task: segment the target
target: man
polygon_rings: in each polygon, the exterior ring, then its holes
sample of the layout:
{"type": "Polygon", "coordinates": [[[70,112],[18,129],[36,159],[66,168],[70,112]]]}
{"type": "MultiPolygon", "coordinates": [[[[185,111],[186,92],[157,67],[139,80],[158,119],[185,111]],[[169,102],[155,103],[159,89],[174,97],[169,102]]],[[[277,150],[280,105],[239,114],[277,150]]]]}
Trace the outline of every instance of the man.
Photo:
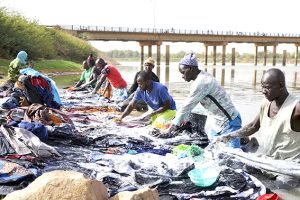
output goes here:
{"type": "MultiPolygon", "coordinates": [[[[213,129],[209,132],[211,138],[217,136],[231,132],[240,128],[241,126],[241,119],[239,113],[234,106],[229,96],[226,92],[217,82],[213,76],[205,72],[198,69],[198,64],[197,59],[194,53],[190,53],[181,60],[179,64],[179,70],[182,75],[183,79],[188,82],[195,81],[192,83],[190,93],[188,97],[184,102],[182,106],[177,113],[175,118],[172,122],[172,125],[169,129],[165,135],[161,135],[161,137],[167,137],[171,135],[173,131],[186,122],[188,116],[197,104],[200,103],[207,112],[213,117],[215,121],[215,125],[213,129]]],[[[238,138],[229,144],[231,147],[238,148],[240,147],[240,142],[238,138]]]]}
{"type": "Polygon", "coordinates": [[[290,160],[300,162],[300,103],[298,98],[288,92],[285,83],[285,77],[282,71],[275,68],[271,68],[265,72],[261,80],[262,92],[266,98],[263,102],[261,106],[260,112],[253,121],[239,130],[223,136],[219,137],[218,140],[227,141],[231,140],[235,138],[240,138],[246,136],[250,136],[260,130],[262,137],[262,146],[263,148],[262,153],[275,159],[290,160]]]}
{"type": "Polygon", "coordinates": [[[92,68],[90,68],[87,61],[83,61],[82,66],[84,71],[83,71],[80,79],[75,86],[76,88],[82,86],[83,89],[86,85],[82,85],[85,83],[88,83],[91,77],[92,73],[92,68]]]}
{"type": "MultiPolygon", "coordinates": [[[[140,72],[137,72],[134,78],[134,81],[128,92],[129,97],[123,103],[122,101],[121,110],[123,110],[127,107],[134,96],[135,92],[136,91],[138,87],[137,79],[138,75],[143,71],[138,71],[140,72]]],[[[144,67],[145,69],[143,70],[150,74],[150,76],[152,81],[159,82],[159,79],[153,71],[152,71],[155,66],[155,61],[150,57],[145,60],[144,67]]],[[[148,108],[146,103],[142,100],[138,102],[137,101],[136,109],[140,111],[141,110],[147,110],[148,108]]]]}
{"type": "Polygon", "coordinates": [[[130,114],[136,105],[137,101],[143,100],[153,109],[148,115],[144,117],[145,119],[151,117],[152,126],[153,124],[157,128],[163,128],[169,121],[173,119],[176,113],[176,107],[175,102],[171,96],[169,95],[167,87],[157,82],[152,81],[149,72],[143,71],[139,73],[137,78],[138,88],[136,92],[134,97],[124,111],[118,121],[121,121],[125,117],[130,114]]]}
{"type": "MultiPolygon", "coordinates": [[[[144,64],[144,68],[146,68],[143,70],[150,74],[151,80],[157,82],[159,82],[159,79],[156,74],[152,71],[155,66],[155,61],[150,57],[146,59],[144,64]]],[[[140,72],[143,72],[141,71],[140,71],[136,73],[133,84],[132,85],[128,91],[129,95],[133,94],[137,89],[138,87],[137,78],[140,72]]]]}
{"type": "Polygon", "coordinates": [[[126,91],[127,84],[125,80],[122,77],[120,73],[113,65],[109,64],[106,63],[102,58],[98,58],[95,65],[97,69],[97,71],[101,71],[100,77],[93,91],[92,90],[92,94],[96,94],[97,92],[100,88],[102,84],[106,79],[107,77],[108,81],[108,82],[103,93],[104,94],[108,89],[110,85],[111,84],[114,88],[112,92],[113,94],[113,98],[116,100],[123,100],[127,98],[127,89],[126,91]]]}

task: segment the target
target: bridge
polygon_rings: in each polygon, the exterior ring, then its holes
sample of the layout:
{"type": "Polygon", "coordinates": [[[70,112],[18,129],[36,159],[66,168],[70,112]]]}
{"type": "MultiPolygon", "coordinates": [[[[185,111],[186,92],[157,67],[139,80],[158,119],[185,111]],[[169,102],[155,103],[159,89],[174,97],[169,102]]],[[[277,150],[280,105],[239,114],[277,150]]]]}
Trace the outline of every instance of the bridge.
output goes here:
{"type": "MultiPolygon", "coordinates": [[[[216,54],[217,46],[222,46],[222,65],[225,65],[226,47],[228,43],[253,43],[255,48],[255,54],[254,65],[257,66],[258,56],[258,47],[264,47],[264,66],[267,62],[267,48],[271,46],[273,49],[273,59],[272,64],[276,66],[276,58],[277,46],[280,44],[295,44],[295,64],[297,67],[298,59],[298,48],[300,45],[300,34],[276,33],[250,32],[215,31],[209,30],[188,30],[172,29],[137,28],[115,27],[93,26],[58,25],[53,27],[58,28],[67,32],[77,37],[88,40],[117,41],[135,41],[139,42],[141,49],[141,65],[143,65],[144,57],[144,46],[148,46],[148,56],[152,56],[152,46],[157,45],[157,65],[160,66],[160,47],[163,42],[196,42],[203,43],[205,48],[204,56],[205,54],[204,65],[207,65],[208,57],[208,47],[213,46],[213,65],[216,65],[216,54]]],[[[166,65],[169,65],[169,45],[166,45],[166,65]]],[[[231,64],[235,66],[235,48],[232,48],[232,53],[231,64]]],[[[282,65],[286,66],[286,49],[283,52],[283,61],[282,65]]]]}

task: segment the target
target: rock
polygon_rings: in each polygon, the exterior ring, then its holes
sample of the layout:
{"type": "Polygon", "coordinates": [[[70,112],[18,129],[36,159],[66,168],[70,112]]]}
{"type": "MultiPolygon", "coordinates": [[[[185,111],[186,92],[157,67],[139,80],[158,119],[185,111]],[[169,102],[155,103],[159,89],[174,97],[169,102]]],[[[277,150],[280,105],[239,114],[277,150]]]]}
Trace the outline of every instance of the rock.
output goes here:
{"type": "Polygon", "coordinates": [[[108,195],[107,190],[103,183],[96,180],[92,180],[86,177],[81,173],[73,171],[61,171],[57,170],[59,171],[54,171],[45,173],[25,188],[11,193],[5,197],[5,200],[108,200],[108,195]]]}
{"type": "Polygon", "coordinates": [[[110,200],[159,200],[159,194],[157,190],[156,189],[144,188],[139,190],[131,192],[127,191],[121,192],[114,196],[115,197],[110,198],[110,200]]]}

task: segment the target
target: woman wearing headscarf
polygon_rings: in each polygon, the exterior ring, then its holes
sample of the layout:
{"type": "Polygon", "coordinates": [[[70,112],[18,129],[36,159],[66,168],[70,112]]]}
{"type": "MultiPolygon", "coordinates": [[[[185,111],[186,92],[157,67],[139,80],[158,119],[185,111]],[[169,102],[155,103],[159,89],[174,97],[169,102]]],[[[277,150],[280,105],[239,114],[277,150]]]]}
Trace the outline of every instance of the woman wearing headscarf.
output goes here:
{"type": "Polygon", "coordinates": [[[8,70],[8,80],[14,82],[16,82],[17,81],[20,74],[20,69],[26,68],[27,60],[27,53],[24,51],[20,51],[17,55],[17,56],[10,64],[8,70]]]}
{"type": "Polygon", "coordinates": [[[27,62],[27,53],[24,51],[20,51],[17,55],[17,57],[12,61],[11,62],[8,68],[8,80],[0,87],[0,91],[6,91],[11,89],[14,87],[14,83],[17,81],[20,74],[20,69],[26,68],[27,62]]]}

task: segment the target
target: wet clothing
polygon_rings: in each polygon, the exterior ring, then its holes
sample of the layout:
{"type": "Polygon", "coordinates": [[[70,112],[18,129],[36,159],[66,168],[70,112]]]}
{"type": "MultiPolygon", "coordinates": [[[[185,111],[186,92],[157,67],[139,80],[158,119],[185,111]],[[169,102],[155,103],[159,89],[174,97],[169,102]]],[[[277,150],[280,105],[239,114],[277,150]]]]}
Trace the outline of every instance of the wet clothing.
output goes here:
{"type": "MultiPolygon", "coordinates": [[[[230,121],[222,131],[218,132],[217,132],[214,130],[213,129],[209,131],[210,136],[214,137],[215,136],[219,136],[224,134],[228,134],[232,132],[240,129],[242,123],[240,115],[238,115],[234,120],[230,121]]],[[[239,137],[228,142],[228,145],[233,148],[240,148],[240,141],[239,137]]]]}
{"type": "Polygon", "coordinates": [[[290,94],[286,99],[278,112],[275,116],[271,118],[268,114],[271,102],[265,99],[261,106],[260,115],[260,130],[262,134],[263,152],[266,155],[271,157],[275,159],[286,160],[290,160],[300,162],[300,132],[293,131],[291,128],[291,124],[290,122],[293,111],[296,105],[299,101],[299,98],[294,96],[295,95],[290,94]]]}
{"type": "Polygon", "coordinates": [[[164,85],[163,84],[152,81],[152,90],[150,93],[147,91],[143,91],[138,88],[134,97],[135,102],[136,101],[143,100],[154,110],[156,110],[163,106],[165,101],[169,100],[170,104],[170,110],[176,110],[176,106],[175,102],[171,96],[169,95],[167,87],[164,85]]]}
{"type": "MultiPolygon", "coordinates": [[[[138,75],[143,71],[138,71],[140,72],[137,72],[134,78],[134,81],[128,92],[129,94],[129,95],[133,93],[137,90],[138,86],[137,79],[138,75]]],[[[152,72],[151,75],[151,80],[155,82],[159,82],[159,79],[156,74],[152,72]]]]}
{"type": "Polygon", "coordinates": [[[82,73],[81,77],[79,81],[85,83],[89,82],[90,80],[90,78],[92,74],[92,68],[87,68],[89,69],[85,69],[82,73]]]}
{"type": "Polygon", "coordinates": [[[107,64],[103,69],[102,68],[101,74],[108,78],[109,81],[114,88],[125,88],[127,87],[127,83],[126,82],[122,77],[118,70],[112,65],[107,64]]]}

